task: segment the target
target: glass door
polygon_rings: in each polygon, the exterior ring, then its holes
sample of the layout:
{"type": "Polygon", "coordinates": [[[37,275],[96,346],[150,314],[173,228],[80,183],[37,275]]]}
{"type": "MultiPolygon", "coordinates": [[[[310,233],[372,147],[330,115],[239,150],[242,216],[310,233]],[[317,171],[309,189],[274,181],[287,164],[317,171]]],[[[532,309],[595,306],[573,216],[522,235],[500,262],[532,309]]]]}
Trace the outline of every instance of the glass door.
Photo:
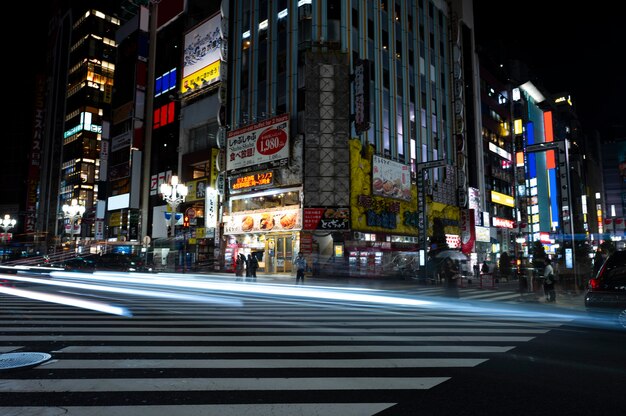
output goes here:
{"type": "Polygon", "coordinates": [[[293,269],[293,240],[291,235],[277,235],[268,238],[267,250],[269,267],[267,267],[268,273],[291,273],[293,269]]]}

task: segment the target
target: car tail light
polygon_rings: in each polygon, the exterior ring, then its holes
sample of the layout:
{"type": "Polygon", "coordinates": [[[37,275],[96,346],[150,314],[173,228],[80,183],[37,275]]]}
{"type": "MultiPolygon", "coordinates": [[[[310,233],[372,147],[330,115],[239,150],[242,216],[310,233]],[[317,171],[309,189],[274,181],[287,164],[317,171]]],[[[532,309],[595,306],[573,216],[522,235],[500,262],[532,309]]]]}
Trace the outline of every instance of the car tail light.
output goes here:
{"type": "Polygon", "coordinates": [[[596,278],[589,280],[589,286],[592,290],[594,289],[598,289],[600,286],[600,280],[596,278]]]}

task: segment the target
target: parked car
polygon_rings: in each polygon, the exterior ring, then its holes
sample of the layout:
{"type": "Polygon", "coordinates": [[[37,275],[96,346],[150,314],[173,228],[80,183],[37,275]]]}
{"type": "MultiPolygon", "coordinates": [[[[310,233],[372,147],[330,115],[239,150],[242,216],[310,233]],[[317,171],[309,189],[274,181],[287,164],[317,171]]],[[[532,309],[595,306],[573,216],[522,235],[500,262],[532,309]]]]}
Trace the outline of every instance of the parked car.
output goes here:
{"type": "Polygon", "coordinates": [[[595,276],[589,280],[585,296],[585,305],[588,311],[609,316],[617,320],[618,324],[626,329],[626,251],[616,251],[609,256],[595,276]]]}
{"type": "Polygon", "coordinates": [[[95,261],[95,270],[100,271],[114,271],[137,272],[153,272],[153,267],[149,264],[146,263],[145,259],[139,256],[120,253],[107,253],[100,256],[96,256],[95,261]]]}
{"type": "Polygon", "coordinates": [[[61,262],[58,264],[67,271],[78,272],[93,272],[95,269],[95,256],[87,256],[85,257],[75,257],[61,262]]]}

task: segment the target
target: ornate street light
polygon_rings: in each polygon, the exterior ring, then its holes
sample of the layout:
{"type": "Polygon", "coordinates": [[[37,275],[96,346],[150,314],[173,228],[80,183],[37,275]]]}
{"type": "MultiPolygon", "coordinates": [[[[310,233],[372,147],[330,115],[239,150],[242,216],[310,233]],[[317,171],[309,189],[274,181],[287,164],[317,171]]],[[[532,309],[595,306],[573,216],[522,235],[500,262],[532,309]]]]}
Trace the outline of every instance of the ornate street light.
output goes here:
{"type": "Polygon", "coordinates": [[[63,212],[65,218],[69,219],[70,225],[70,241],[74,243],[75,248],[74,235],[74,229],[76,220],[81,218],[85,211],[85,206],[79,204],[77,199],[72,199],[71,204],[64,204],[62,208],[63,212]]]}
{"type": "MultiPolygon", "coordinates": [[[[174,232],[176,222],[175,218],[177,209],[180,204],[185,201],[188,191],[187,187],[183,184],[179,182],[179,177],[175,175],[170,178],[170,184],[166,183],[162,183],[160,187],[160,191],[164,200],[170,205],[172,212],[170,221],[172,222],[171,227],[172,232],[174,232]]],[[[167,221],[167,214],[166,219],[167,221]]]]}
{"type": "Polygon", "coordinates": [[[188,191],[187,187],[183,184],[179,182],[178,176],[175,175],[171,177],[170,184],[165,183],[161,183],[160,190],[164,200],[170,205],[174,213],[175,213],[180,203],[184,202],[187,195],[188,191]]]}
{"type": "Polygon", "coordinates": [[[7,235],[8,231],[16,225],[17,221],[16,219],[11,218],[9,214],[5,214],[3,219],[1,220],[0,221],[0,226],[3,230],[4,232],[2,238],[3,245],[4,247],[2,260],[4,261],[5,260],[6,250],[7,252],[6,247],[7,235]]]}
{"type": "MultiPolygon", "coordinates": [[[[160,187],[160,191],[164,200],[169,204],[172,210],[170,221],[171,221],[171,230],[173,235],[175,236],[176,212],[179,205],[184,202],[188,192],[188,188],[183,183],[179,183],[179,179],[177,175],[173,175],[170,180],[170,184],[162,183],[160,187]]],[[[166,223],[168,219],[167,212],[166,214],[166,223]]],[[[168,229],[168,236],[170,234],[168,229]]]]}

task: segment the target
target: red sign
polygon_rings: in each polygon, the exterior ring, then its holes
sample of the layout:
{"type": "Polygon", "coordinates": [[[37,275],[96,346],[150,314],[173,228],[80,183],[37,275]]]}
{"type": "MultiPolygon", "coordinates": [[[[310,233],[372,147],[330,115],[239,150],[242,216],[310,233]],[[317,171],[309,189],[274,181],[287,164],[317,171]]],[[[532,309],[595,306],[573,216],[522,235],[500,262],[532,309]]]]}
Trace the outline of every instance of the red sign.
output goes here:
{"type": "Polygon", "coordinates": [[[185,210],[185,214],[189,219],[193,219],[196,217],[196,213],[195,209],[190,207],[191,208],[187,208],[186,212],[185,210]]]}
{"type": "Polygon", "coordinates": [[[304,208],[303,229],[305,230],[345,230],[349,229],[349,208],[304,208]]]}
{"type": "Polygon", "coordinates": [[[312,253],[313,241],[313,235],[304,234],[301,236],[300,243],[300,251],[305,254],[309,254],[312,253]]]}
{"type": "Polygon", "coordinates": [[[285,131],[280,129],[271,128],[262,132],[257,141],[256,146],[259,153],[263,155],[271,155],[276,153],[285,147],[287,143],[287,135],[285,131]]]}
{"type": "Polygon", "coordinates": [[[496,217],[492,217],[493,226],[501,228],[507,228],[511,229],[514,228],[514,221],[512,220],[496,217]]]}
{"type": "Polygon", "coordinates": [[[303,225],[303,230],[313,230],[317,229],[317,225],[318,225],[324,213],[325,208],[304,208],[303,225]]]}

